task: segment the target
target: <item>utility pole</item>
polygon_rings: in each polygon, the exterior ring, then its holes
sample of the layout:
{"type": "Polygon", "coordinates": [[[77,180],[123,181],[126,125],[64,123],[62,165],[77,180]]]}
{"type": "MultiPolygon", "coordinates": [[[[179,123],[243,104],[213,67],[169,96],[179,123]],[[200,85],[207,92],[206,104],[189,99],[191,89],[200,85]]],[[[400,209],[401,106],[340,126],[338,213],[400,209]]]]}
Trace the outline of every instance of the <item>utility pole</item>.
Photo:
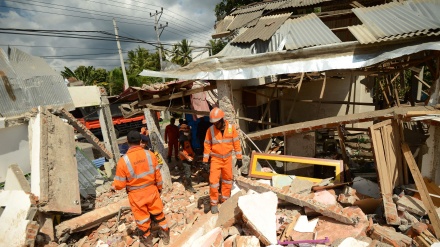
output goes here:
{"type": "Polygon", "coordinates": [[[128,89],[129,86],[127,76],[126,74],[124,62],[121,48],[119,40],[118,32],[118,28],[117,28],[115,19],[113,17],[113,22],[115,30],[115,33],[117,44],[119,54],[121,65],[124,81],[124,90],[128,89]]]}
{"type": "MultiPolygon", "coordinates": [[[[154,16],[155,18],[155,28],[157,39],[157,43],[159,52],[160,66],[160,70],[164,69],[163,68],[162,53],[161,43],[160,40],[160,36],[162,33],[164,29],[164,28],[168,26],[168,22],[165,23],[167,24],[163,26],[161,23],[159,27],[158,26],[159,23],[158,23],[163,12],[163,7],[162,7],[160,12],[157,11],[157,9],[155,14],[150,13],[150,17],[154,16]],[[162,31],[159,30],[163,29],[162,30],[162,31]]],[[[165,78],[163,77],[162,76],[162,80],[163,84],[165,82],[165,78]]]]}

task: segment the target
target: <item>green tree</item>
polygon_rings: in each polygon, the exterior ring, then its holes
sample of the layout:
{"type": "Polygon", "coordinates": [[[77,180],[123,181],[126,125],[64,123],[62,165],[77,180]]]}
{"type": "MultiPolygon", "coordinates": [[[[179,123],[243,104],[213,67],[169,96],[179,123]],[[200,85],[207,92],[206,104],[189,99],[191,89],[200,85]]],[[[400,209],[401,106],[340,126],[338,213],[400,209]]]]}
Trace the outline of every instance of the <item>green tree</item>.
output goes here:
{"type": "Polygon", "coordinates": [[[139,47],[134,50],[128,51],[128,59],[125,64],[128,64],[127,77],[130,86],[142,86],[142,84],[149,84],[157,82],[162,79],[158,78],[139,76],[139,75],[144,69],[158,71],[160,70],[160,64],[159,57],[158,53],[151,53],[146,49],[139,46],[139,47]]]}
{"type": "Polygon", "coordinates": [[[224,41],[220,39],[216,39],[218,40],[210,40],[207,44],[207,46],[211,47],[211,50],[212,54],[210,55],[214,55],[218,53],[226,46],[227,42],[224,41]]]}
{"type": "Polygon", "coordinates": [[[222,0],[220,3],[215,6],[215,12],[217,19],[218,20],[219,20],[223,19],[226,15],[230,14],[233,9],[238,7],[243,6],[256,2],[261,2],[264,0],[222,0]]]}
{"type": "Polygon", "coordinates": [[[72,78],[72,77],[77,79],[78,80],[77,76],[72,70],[67,67],[64,67],[65,70],[61,72],[61,76],[65,79],[67,79],[72,78]]]}
{"type": "Polygon", "coordinates": [[[173,46],[173,48],[171,62],[183,66],[185,66],[192,62],[192,54],[193,48],[191,48],[191,42],[185,39],[182,40],[182,41],[173,46]]]}
{"type": "Polygon", "coordinates": [[[122,69],[120,66],[119,68],[115,68],[112,70],[108,72],[108,77],[107,75],[108,81],[108,91],[107,91],[109,95],[117,95],[123,92],[124,85],[124,81],[122,69]]]}

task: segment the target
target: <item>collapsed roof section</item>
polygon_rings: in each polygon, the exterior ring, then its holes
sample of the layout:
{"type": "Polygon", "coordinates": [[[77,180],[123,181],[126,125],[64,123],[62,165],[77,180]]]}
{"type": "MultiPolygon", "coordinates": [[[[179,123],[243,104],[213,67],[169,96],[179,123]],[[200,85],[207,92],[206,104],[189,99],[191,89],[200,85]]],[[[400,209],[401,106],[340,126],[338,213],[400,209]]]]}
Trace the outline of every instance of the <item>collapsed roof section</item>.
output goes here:
{"type": "Polygon", "coordinates": [[[184,79],[227,80],[248,79],[283,74],[303,72],[324,71],[338,69],[355,69],[373,65],[388,60],[422,51],[439,49],[440,22],[435,13],[440,12],[440,2],[429,0],[412,0],[401,2],[395,2],[379,5],[377,1],[359,1],[358,8],[347,9],[345,5],[350,6],[349,1],[311,1],[279,1],[268,3],[261,3],[237,10],[218,23],[216,31],[220,36],[229,35],[236,35],[234,39],[217,55],[192,63],[185,67],[172,71],[164,72],[144,71],[139,75],[161,77],[170,77],[184,79]],[[307,11],[319,5],[323,4],[322,10],[335,8],[342,4],[345,6],[335,11],[318,13],[300,14],[294,3],[300,6],[311,6],[302,10],[307,11]],[[293,5],[288,8],[277,7],[267,11],[268,6],[278,4],[282,6],[281,2],[288,2],[293,5]],[[234,23],[238,18],[243,25],[238,29],[234,23]],[[255,25],[250,25],[261,11],[263,11],[255,25]],[[372,7],[362,7],[362,3],[368,6],[377,5],[372,7]],[[372,43],[378,44],[374,46],[368,46],[372,43]],[[338,19],[343,16],[343,20],[338,19]]]}
{"type": "Polygon", "coordinates": [[[67,87],[61,75],[54,70],[41,58],[32,56],[16,48],[11,48],[8,55],[0,48],[0,116],[7,117],[16,116],[25,113],[35,107],[42,106],[62,107],[69,110],[74,109],[74,105],[67,87]]]}

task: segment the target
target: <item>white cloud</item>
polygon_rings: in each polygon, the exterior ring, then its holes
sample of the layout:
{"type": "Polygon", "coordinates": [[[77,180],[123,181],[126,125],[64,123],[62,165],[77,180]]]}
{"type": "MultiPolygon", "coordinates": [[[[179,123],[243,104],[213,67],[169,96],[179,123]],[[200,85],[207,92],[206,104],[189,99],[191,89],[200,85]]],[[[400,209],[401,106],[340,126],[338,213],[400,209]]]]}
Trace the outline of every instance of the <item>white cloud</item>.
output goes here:
{"type": "MultiPolygon", "coordinates": [[[[157,37],[154,28],[154,17],[150,17],[150,12],[160,11],[160,7],[164,8],[160,21],[164,26],[167,21],[169,25],[164,30],[161,36],[161,42],[168,44],[174,44],[185,38],[191,41],[193,46],[204,46],[209,40],[212,33],[215,20],[214,7],[221,0],[169,0],[165,1],[145,0],[81,0],[77,1],[57,0],[37,0],[33,1],[21,0],[0,0],[0,28],[7,28],[47,30],[105,31],[114,34],[112,18],[116,19],[120,36],[135,38],[155,42],[157,37]]],[[[6,34],[0,33],[0,48],[6,50],[8,46],[19,48],[35,56],[65,56],[45,59],[55,70],[62,71],[64,66],[74,69],[80,65],[93,66],[99,68],[111,69],[120,66],[119,58],[115,41],[61,38],[57,37],[44,37],[33,35],[6,34]],[[76,55],[67,57],[65,55],[76,55]]],[[[121,42],[122,49],[126,58],[126,52],[134,49],[139,45],[152,51],[156,48],[151,45],[121,42]]],[[[84,33],[84,35],[99,35],[96,33],[84,33]]]]}

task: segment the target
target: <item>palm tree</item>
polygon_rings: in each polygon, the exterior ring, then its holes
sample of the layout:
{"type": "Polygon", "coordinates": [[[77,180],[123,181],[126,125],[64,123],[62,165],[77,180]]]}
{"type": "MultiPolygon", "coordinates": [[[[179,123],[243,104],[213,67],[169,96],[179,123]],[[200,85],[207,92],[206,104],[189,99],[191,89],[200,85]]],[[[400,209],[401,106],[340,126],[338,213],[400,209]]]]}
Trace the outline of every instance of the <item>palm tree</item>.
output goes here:
{"type": "Polygon", "coordinates": [[[185,66],[192,62],[192,54],[193,48],[190,47],[191,43],[188,40],[184,39],[182,41],[177,44],[173,46],[173,53],[171,61],[182,66],[185,66]]]}
{"type": "Polygon", "coordinates": [[[129,85],[134,86],[140,86],[143,84],[148,84],[160,81],[161,79],[157,78],[138,76],[140,72],[145,69],[157,71],[161,70],[160,69],[160,64],[159,57],[158,53],[151,53],[146,49],[139,46],[137,49],[128,52],[128,58],[127,62],[128,66],[127,74],[129,85]]]}
{"type": "Polygon", "coordinates": [[[61,72],[61,74],[64,79],[75,78],[78,80],[77,75],[75,75],[75,74],[72,70],[67,67],[64,67],[65,70],[61,72]]]}
{"type": "Polygon", "coordinates": [[[210,40],[206,45],[210,47],[211,47],[211,54],[209,55],[214,55],[218,53],[225,47],[227,43],[224,41],[220,39],[216,40],[210,40]]]}

